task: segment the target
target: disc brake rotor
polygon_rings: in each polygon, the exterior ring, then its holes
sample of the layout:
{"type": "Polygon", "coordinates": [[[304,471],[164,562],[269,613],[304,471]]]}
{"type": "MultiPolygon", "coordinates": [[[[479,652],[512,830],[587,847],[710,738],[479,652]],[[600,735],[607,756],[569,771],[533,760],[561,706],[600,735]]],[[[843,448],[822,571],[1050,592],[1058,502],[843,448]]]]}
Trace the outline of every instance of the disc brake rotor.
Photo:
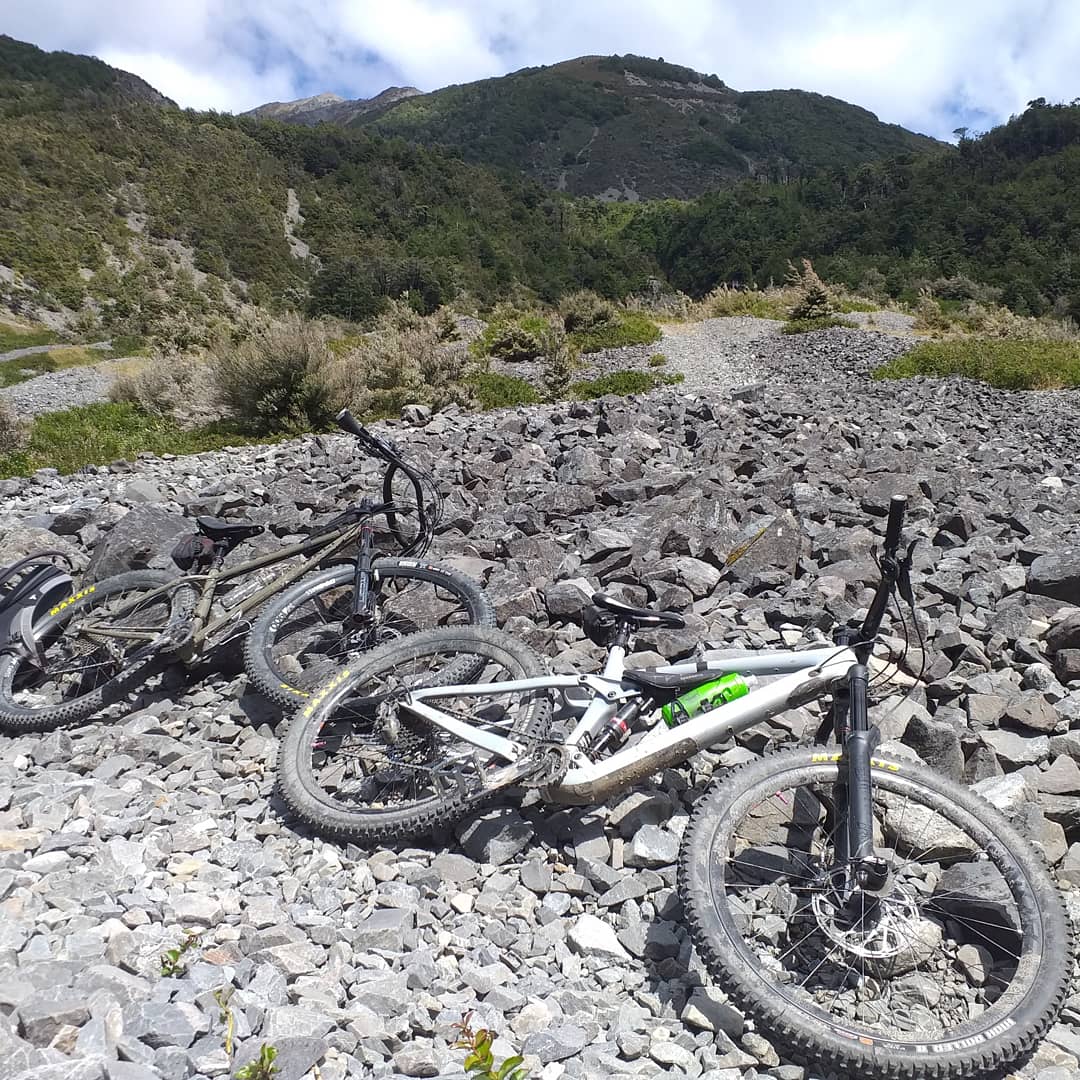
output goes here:
{"type": "Polygon", "coordinates": [[[862,899],[862,905],[854,910],[852,901],[846,904],[833,892],[817,892],[812,897],[812,908],[820,928],[829,939],[848,953],[865,959],[884,960],[912,950],[913,942],[918,942],[922,936],[920,929],[926,922],[914,898],[898,887],[889,895],[884,897],[868,894],[854,894],[862,899]]]}

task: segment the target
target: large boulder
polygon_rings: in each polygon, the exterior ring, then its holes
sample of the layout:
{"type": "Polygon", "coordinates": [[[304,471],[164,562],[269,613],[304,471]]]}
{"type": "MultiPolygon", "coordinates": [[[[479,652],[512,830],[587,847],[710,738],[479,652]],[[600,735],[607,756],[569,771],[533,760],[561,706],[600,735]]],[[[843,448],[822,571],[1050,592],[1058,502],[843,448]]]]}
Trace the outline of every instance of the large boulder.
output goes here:
{"type": "Polygon", "coordinates": [[[170,553],[178,537],[193,532],[195,528],[193,521],[180,515],[169,513],[156,507],[147,505],[136,508],[124,516],[113,528],[92,554],[84,579],[88,582],[98,581],[134,569],[155,568],[175,569],[170,553]]]}
{"type": "Polygon", "coordinates": [[[9,528],[0,527],[0,567],[45,550],[59,550],[70,557],[76,570],[80,569],[86,565],[86,556],[67,538],[40,527],[18,524],[9,528]]]}
{"type": "Polygon", "coordinates": [[[1048,651],[1054,653],[1066,649],[1080,649],[1080,612],[1075,612],[1053,625],[1046,634],[1045,640],[1048,651]]]}
{"type": "Polygon", "coordinates": [[[1027,591],[1059,599],[1069,604],[1080,605],[1080,548],[1072,547],[1056,553],[1041,555],[1033,561],[1028,571],[1027,591]]]}

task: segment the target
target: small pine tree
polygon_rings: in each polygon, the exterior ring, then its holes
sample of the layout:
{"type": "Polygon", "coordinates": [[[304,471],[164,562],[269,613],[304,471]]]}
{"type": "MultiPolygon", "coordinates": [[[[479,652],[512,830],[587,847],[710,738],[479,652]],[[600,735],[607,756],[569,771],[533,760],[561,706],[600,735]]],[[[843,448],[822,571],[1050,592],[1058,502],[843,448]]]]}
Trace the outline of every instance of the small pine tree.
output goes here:
{"type": "Polygon", "coordinates": [[[798,298],[790,313],[791,320],[813,320],[829,318],[837,314],[827,287],[814,270],[809,259],[803,259],[801,271],[789,263],[789,271],[787,283],[796,287],[799,291],[798,298]]]}

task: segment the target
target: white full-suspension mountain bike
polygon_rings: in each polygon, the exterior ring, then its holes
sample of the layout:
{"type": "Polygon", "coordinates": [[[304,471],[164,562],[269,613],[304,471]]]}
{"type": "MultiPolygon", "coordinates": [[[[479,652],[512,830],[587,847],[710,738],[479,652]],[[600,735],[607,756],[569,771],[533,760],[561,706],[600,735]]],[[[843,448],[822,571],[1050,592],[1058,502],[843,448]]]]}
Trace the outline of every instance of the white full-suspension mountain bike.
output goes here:
{"type": "Polygon", "coordinates": [[[683,626],[678,613],[635,608],[598,593],[584,623],[589,636],[608,647],[600,674],[552,675],[529,649],[501,631],[471,627],[429,631],[374,650],[327,682],[291,720],[278,754],[279,781],[285,800],[300,817],[328,836],[373,842],[423,832],[453,822],[500,789],[534,788],[549,802],[596,803],[788,709],[826,698],[830,702],[816,746],[779,751],[714,777],[683,833],[678,867],[679,891],[690,936],[714,979],[755,1024],[797,1060],[832,1067],[845,1077],[946,1078],[990,1075],[1028,1052],[1059,1015],[1073,972],[1072,937],[1062,897],[1038,852],[985,799],[914,760],[877,752],[878,732],[868,721],[869,664],[889,598],[905,601],[917,630],[910,578],[911,550],[900,550],[905,500],[895,498],[889,512],[878,589],[862,626],[838,629],[832,646],[799,651],[757,650],[632,671],[623,663],[635,628],[683,626]]]}

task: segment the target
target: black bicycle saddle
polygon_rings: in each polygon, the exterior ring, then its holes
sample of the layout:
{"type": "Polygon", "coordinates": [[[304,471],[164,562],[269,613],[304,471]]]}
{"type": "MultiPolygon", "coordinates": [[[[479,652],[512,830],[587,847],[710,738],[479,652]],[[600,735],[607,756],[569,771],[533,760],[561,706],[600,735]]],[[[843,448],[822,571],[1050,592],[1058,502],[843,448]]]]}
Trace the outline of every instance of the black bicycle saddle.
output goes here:
{"type": "Polygon", "coordinates": [[[248,522],[233,521],[207,516],[196,517],[196,522],[200,532],[213,540],[229,540],[238,541],[259,535],[265,531],[265,526],[248,522]]]}
{"type": "Polygon", "coordinates": [[[662,627],[672,629],[685,629],[685,620],[680,614],[670,611],[659,611],[652,609],[635,607],[618,600],[601,591],[593,594],[592,601],[596,606],[612,614],[617,618],[629,622],[638,627],[662,627]]]}

